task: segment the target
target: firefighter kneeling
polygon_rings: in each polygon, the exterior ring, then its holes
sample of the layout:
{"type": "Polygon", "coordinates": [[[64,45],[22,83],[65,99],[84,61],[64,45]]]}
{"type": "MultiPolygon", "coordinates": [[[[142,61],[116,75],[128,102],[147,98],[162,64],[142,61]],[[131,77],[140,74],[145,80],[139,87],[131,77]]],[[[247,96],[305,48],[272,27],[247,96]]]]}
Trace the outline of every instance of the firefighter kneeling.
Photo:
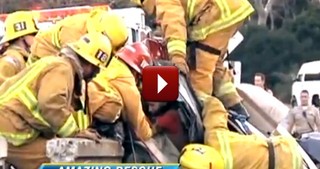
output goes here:
{"type": "Polygon", "coordinates": [[[46,156],[46,141],[56,136],[61,137],[81,137],[94,139],[100,137],[91,129],[80,131],[72,114],[77,111],[72,107],[75,94],[81,94],[81,83],[82,79],[88,81],[94,77],[99,71],[101,66],[105,66],[111,60],[111,44],[108,38],[100,33],[93,33],[84,36],[78,41],[67,45],[67,47],[62,49],[59,57],[54,56],[41,59],[11,78],[4,82],[0,89],[0,136],[5,137],[9,144],[7,161],[15,166],[19,169],[38,169],[42,163],[49,162],[46,156]]]}
{"type": "Polygon", "coordinates": [[[298,145],[294,139],[290,137],[278,136],[267,138],[269,139],[253,135],[242,135],[229,131],[227,127],[227,121],[228,115],[222,104],[215,98],[210,96],[202,95],[202,99],[204,104],[203,115],[203,121],[205,129],[205,145],[197,144],[190,144],[184,147],[181,154],[180,159],[181,168],[184,169],[258,169],[275,169],[273,168],[282,169],[303,169],[302,163],[303,161],[298,150],[298,145]]]}

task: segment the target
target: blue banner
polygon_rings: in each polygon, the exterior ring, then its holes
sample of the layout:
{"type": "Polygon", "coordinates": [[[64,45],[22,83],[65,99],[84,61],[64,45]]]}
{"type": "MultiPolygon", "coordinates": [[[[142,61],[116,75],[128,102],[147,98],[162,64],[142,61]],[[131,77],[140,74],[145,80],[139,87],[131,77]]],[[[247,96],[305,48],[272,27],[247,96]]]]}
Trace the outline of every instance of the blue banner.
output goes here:
{"type": "Polygon", "coordinates": [[[42,169],[179,169],[179,164],[93,164],[87,163],[85,164],[69,163],[67,164],[44,164],[39,168],[42,169]]]}

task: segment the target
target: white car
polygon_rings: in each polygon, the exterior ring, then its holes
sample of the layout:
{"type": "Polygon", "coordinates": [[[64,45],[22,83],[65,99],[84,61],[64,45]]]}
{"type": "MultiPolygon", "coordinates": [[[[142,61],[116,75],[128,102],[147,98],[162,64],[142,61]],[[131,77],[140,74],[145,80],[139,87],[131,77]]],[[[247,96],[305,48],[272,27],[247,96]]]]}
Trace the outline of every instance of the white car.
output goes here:
{"type": "Polygon", "coordinates": [[[302,90],[306,90],[309,92],[310,98],[309,103],[314,105],[318,107],[319,105],[314,104],[319,101],[320,87],[320,60],[316,61],[314,61],[303,63],[292,86],[292,95],[291,102],[292,106],[295,106],[300,105],[300,94],[302,90]]]}

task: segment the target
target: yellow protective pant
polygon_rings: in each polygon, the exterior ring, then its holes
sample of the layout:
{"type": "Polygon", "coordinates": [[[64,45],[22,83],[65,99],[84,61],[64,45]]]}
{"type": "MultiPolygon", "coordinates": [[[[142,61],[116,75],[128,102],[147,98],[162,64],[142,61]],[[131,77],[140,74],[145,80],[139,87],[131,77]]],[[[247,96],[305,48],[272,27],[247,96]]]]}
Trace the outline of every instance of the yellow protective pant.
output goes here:
{"type": "MultiPolygon", "coordinates": [[[[232,81],[232,77],[228,71],[228,69],[223,66],[223,57],[209,53],[201,49],[196,49],[196,70],[191,70],[190,73],[191,83],[194,89],[205,93],[209,95],[213,94],[221,100],[226,107],[230,107],[240,102],[241,100],[232,81]]],[[[200,41],[200,43],[206,44],[223,52],[226,51],[228,44],[229,39],[231,38],[242,24],[241,22],[233,26],[220,31],[209,35],[205,40],[200,41]]]]}
{"type": "Polygon", "coordinates": [[[40,137],[37,138],[37,139],[30,143],[19,147],[13,146],[9,144],[8,151],[8,157],[6,161],[11,164],[15,166],[18,169],[39,169],[40,165],[44,163],[49,163],[50,161],[46,156],[46,145],[47,139],[40,137]]]}
{"type": "MultiPolygon", "coordinates": [[[[8,148],[8,156],[6,160],[6,162],[13,165],[18,169],[38,169],[42,163],[47,163],[51,161],[46,157],[46,143],[48,139],[46,139],[42,137],[39,137],[30,143],[20,146],[14,146],[9,143],[8,148]]],[[[11,133],[19,132],[17,128],[18,127],[27,124],[12,124],[11,120],[9,120],[5,117],[0,115],[0,132],[13,132],[11,133]]],[[[24,131],[19,131],[22,132],[24,131]]]]}
{"type": "MultiPolygon", "coordinates": [[[[204,104],[203,115],[203,122],[205,129],[205,144],[214,148],[220,152],[224,159],[225,164],[231,168],[236,169],[267,169],[270,161],[268,160],[269,154],[267,140],[263,137],[252,135],[241,135],[237,133],[229,131],[227,127],[227,117],[228,115],[221,102],[216,98],[211,96],[197,93],[204,104]]],[[[274,146],[275,154],[275,167],[278,169],[302,169],[302,158],[297,148],[298,148],[296,141],[290,137],[277,136],[270,138],[274,146]]]]}

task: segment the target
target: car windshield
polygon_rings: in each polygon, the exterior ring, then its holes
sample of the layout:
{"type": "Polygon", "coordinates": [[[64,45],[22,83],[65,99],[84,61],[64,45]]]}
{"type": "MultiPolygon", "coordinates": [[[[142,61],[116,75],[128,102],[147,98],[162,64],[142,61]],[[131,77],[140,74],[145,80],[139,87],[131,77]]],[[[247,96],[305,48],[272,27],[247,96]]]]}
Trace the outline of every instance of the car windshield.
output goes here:
{"type": "Polygon", "coordinates": [[[315,81],[320,80],[320,73],[315,73],[317,74],[305,74],[305,78],[304,76],[305,81],[315,81]]]}

